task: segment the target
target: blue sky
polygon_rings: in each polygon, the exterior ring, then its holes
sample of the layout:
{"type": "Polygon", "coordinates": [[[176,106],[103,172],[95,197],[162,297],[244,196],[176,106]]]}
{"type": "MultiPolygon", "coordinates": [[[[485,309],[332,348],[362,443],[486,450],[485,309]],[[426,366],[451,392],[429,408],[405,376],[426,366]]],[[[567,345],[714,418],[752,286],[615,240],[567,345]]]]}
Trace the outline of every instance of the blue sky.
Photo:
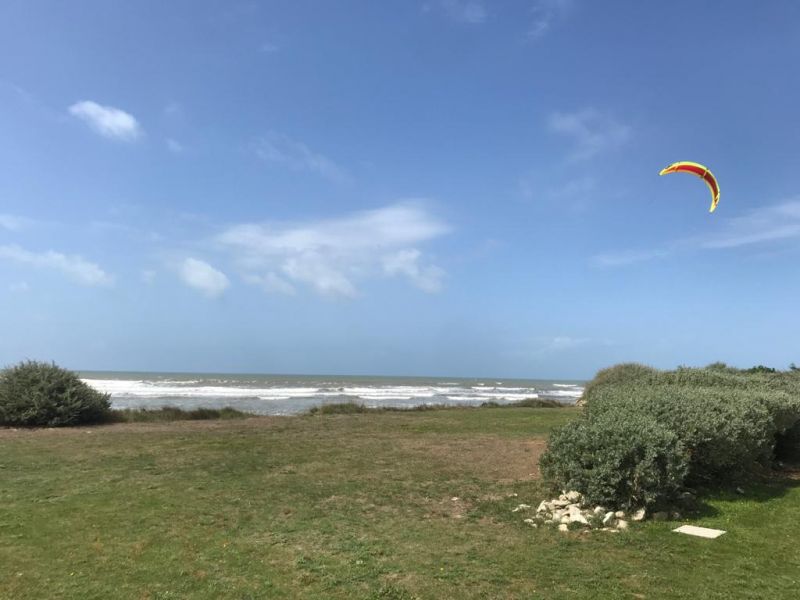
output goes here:
{"type": "Polygon", "coordinates": [[[793,2],[638,2],[439,0],[392,2],[85,1],[76,3],[5,0],[0,12],[0,363],[36,358],[83,369],[584,378],[617,361],[639,361],[663,368],[722,360],[740,366],[800,363],[800,79],[800,4],[793,2]],[[716,213],[709,214],[710,193],[701,181],[688,175],[657,176],[662,167],[679,160],[702,161],[716,173],[723,193],[716,213]]]}

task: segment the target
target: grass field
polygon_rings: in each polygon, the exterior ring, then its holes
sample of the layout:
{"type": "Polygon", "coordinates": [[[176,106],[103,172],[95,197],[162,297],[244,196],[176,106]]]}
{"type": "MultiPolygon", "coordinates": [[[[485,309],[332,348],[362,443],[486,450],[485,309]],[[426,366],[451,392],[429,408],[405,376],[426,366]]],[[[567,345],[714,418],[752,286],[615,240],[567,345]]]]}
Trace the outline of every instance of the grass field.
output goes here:
{"type": "Polygon", "coordinates": [[[150,598],[387,598],[797,598],[800,590],[800,481],[785,476],[745,486],[744,495],[722,490],[706,496],[701,514],[683,522],[725,529],[729,533],[714,541],[671,533],[678,523],[645,523],[623,533],[562,534],[551,529],[531,529],[512,508],[522,502],[535,505],[543,498],[536,463],[550,429],[576,416],[575,408],[484,409],[118,424],[97,427],[50,430],[0,430],[0,598],[150,598]]]}

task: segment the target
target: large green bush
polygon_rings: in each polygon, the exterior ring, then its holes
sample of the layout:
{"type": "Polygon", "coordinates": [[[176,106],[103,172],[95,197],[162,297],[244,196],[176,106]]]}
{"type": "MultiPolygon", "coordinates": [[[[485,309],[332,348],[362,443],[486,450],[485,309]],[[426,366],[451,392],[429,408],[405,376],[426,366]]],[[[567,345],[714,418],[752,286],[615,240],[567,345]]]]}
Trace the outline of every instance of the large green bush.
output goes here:
{"type": "Polygon", "coordinates": [[[679,437],[650,417],[637,414],[624,421],[609,414],[595,419],[583,417],[556,431],[551,435],[548,451],[541,458],[540,465],[544,478],[558,490],[580,490],[589,502],[622,508],[646,505],[668,505],[681,490],[688,472],[689,456],[679,437]]]}
{"type": "MultiPolygon", "coordinates": [[[[738,370],[718,362],[703,369],[681,367],[672,371],[662,371],[635,364],[620,365],[601,371],[587,386],[582,400],[585,406],[583,418],[552,434],[550,449],[543,457],[543,472],[554,487],[563,487],[572,480],[574,489],[591,495],[590,490],[615,489],[615,505],[626,505],[635,500],[633,488],[626,489],[609,470],[605,462],[597,460],[580,462],[582,470],[593,471],[576,478],[576,456],[581,453],[596,457],[609,454],[608,461],[615,461],[623,449],[616,444],[620,423],[655,423],[673,435],[685,450],[687,458],[686,482],[694,483],[723,483],[753,466],[756,462],[769,463],[777,453],[790,457],[797,440],[793,432],[800,426],[800,373],[795,371],[779,372],[764,368],[738,370]],[[604,481],[602,486],[594,480],[604,481]]],[[[631,437],[630,456],[639,456],[642,439],[631,437]]],[[[671,483],[649,498],[665,498],[674,493],[671,483]]],[[[632,466],[622,470],[628,475],[632,466]]]]}
{"type": "Polygon", "coordinates": [[[0,373],[0,425],[15,426],[62,426],[92,423],[108,420],[110,413],[109,395],[98,392],[80,380],[76,374],[52,364],[33,361],[26,361],[12,367],[7,368],[0,373]]]}

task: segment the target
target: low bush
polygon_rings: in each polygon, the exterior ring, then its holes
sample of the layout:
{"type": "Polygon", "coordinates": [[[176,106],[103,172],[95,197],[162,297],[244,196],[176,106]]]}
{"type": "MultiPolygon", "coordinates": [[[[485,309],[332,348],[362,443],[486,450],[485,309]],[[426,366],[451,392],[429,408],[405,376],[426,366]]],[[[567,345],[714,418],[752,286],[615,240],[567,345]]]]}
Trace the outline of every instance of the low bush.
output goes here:
{"type": "Polygon", "coordinates": [[[95,423],[108,420],[110,416],[110,404],[109,395],[101,393],[82,382],[76,374],[53,364],[33,361],[26,361],[14,366],[7,368],[0,373],[0,425],[15,426],[45,426],[52,427],[95,423]]]}
{"type": "Polygon", "coordinates": [[[679,438],[652,418],[640,415],[623,421],[610,414],[595,419],[581,418],[555,431],[551,436],[548,451],[541,457],[540,468],[545,479],[556,490],[580,490],[589,502],[622,508],[630,508],[646,505],[665,505],[671,502],[681,490],[688,471],[689,455],[679,438]]]}
{"type": "Polygon", "coordinates": [[[351,402],[347,402],[343,403],[336,403],[324,404],[312,407],[307,413],[310,415],[350,414],[363,413],[369,412],[371,410],[362,404],[351,402]]]}
{"type": "Polygon", "coordinates": [[[250,414],[228,407],[220,409],[201,408],[190,410],[186,410],[175,407],[164,407],[156,409],[128,409],[114,410],[109,420],[116,422],[149,422],[191,420],[224,420],[250,417],[250,414]]]}
{"type": "MultiPolygon", "coordinates": [[[[740,371],[720,362],[701,369],[681,367],[672,371],[662,371],[634,364],[621,365],[600,371],[595,379],[587,385],[582,400],[585,407],[583,418],[552,436],[550,449],[543,457],[543,471],[553,485],[563,486],[568,479],[575,482],[574,489],[588,494],[590,489],[617,490],[616,505],[630,504],[633,491],[623,488],[608,469],[604,459],[582,464],[582,468],[596,472],[575,477],[575,452],[569,445],[580,445],[581,451],[595,457],[610,452],[609,461],[615,461],[622,451],[615,442],[620,422],[654,422],[674,436],[685,450],[687,459],[686,482],[720,484],[737,477],[757,463],[767,464],[778,454],[789,455],[800,442],[792,433],[800,424],[800,373],[795,371],[779,372],[762,366],[740,371]],[[605,481],[603,485],[592,483],[595,479],[605,481]]],[[[671,484],[650,498],[665,498],[674,492],[671,484]]],[[[638,438],[632,438],[630,456],[638,456],[638,438]]],[[[630,474],[631,467],[622,471],[630,474]]]]}

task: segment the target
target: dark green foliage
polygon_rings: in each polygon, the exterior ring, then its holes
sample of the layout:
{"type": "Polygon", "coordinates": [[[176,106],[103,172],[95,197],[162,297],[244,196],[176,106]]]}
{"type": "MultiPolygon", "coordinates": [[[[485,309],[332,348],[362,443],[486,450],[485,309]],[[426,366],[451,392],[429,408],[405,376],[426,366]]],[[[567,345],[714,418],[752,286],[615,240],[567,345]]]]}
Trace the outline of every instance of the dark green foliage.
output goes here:
{"type": "Polygon", "coordinates": [[[464,406],[441,404],[425,404],[408,407],[395,407],[391,406],[369,407],[359,403],[352,402],[324,404],[310,408],[306,414],[311,415],[348,414],[356,414],[376,412],[413,412],[439,410],[466,410],[480,408],[562,408],[570,406],[555,400],[531,398],[503,404],[492,401],[482,403],[478,406],[464,406]]]}
{"type": "Polygon", "coordinates": [[[523,407],[530,408],[562,408],[568,406],[568,405],[555,400],[535,398],[528,398],[523,400],[506,403],[500,403],[493,401],[484,402],[480,404],[480,408],[519,408],[523,407]]]}
{"type": "Polygon", "coordinates": [[[679,438],[651,417],[639,415],[624,420],[609,414],[593,419],[583,417],[557,430],[551,435],[548,451],[541,459],[540,465],[544,478],[558,490],[579,490],[593,503],[624,508],[645,505],[667,504],[675,498],[681,489],[688,470],[689,455],[679,438]]]}
{"type": "Polygon", "coordinates": [[[100,393],[81,381],[76,374],[49,363],[26,361],[12,367],[7,368],[0,373],[0,425],[15,426],[66,426],[101,422],[108,420],[110,413],[110,403],[108,394],[100,393]]]}
{"type": "Polygon", "coordinates": [[[777,369],[773,368],[767,367],[763,365],[758,365],[744,371],[746,373],[775,373],[777,369]]]}
{"type": "MultiPolygon", "coordinates": [[[[564,487],[570,478],[584,487],[572,487],[590,495],[589,483],[599,478],[606,482],[602,485],[592,483],[592,490],[618,489],[615,504],[631,504],[631,491],[620,488],[617,480],[602,461],[593,463],[578,463],[582,468],[596,471],[579,479],[574,474],[580,452],[599,456],[610,452],[612,462],[622,451],[613,441],[621,423],[656,423],[676,438],[687,453],[686,481],[694,483],[725,483],[758,463],[767,464],[779,453],[788,455],[798,442],[789,432],[800,425],[800,371],[778,372],[766,367],[738,370],[719,362],[700,369],[681,367],[672,371],[660,371],[632,363],[602,370],[586,388],[583,399],[585,406],[583,418],[565,427],[570,432],[557,431],[552,438],[557,441],[543,457],[543,470],[553,485],[564,487]],[[570,448],[569,443],[578,444],[581,439],[579,452],[570,448]]],[[[675,489],[671,478],[669,485],[651,497],[668,497],[675,489]]],[[[635,457],[636,446],[630,449],[635,457]]]]}
{"type": "Polygon", "coordinates": [[[800,421],[791,428],[777,435],[776,441],[775,456],[777,460],[800,464],[800,421]]]}
{"type": "Polygon", "coordinates": [[[192,410],[185,410],[175,407],[163,407],[159,409],[132,409],[114,410],[109,420],[117,422],[147,422],[193,420],[222,420],[251,417],[251,415],[229,407],[218,409],[201,408],[192,410]]]}
{"type": "Polygon", "coordinates": [[[370,412],[370,409],[362,404],[351,402],[347,402],[345,403],[330,403],[312,407],[308,412],[309,415],[349,414],[362,413],[370,412]]]}

